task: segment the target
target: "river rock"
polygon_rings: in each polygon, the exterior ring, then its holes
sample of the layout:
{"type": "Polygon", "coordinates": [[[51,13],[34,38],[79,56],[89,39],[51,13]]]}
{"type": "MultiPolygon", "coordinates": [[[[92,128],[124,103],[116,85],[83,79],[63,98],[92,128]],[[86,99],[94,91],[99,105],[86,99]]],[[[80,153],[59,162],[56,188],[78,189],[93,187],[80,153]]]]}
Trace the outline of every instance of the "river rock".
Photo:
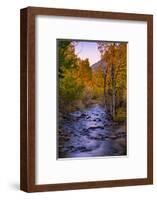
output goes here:
{"type": "Polygon", "coordinates": [[[100,118],[96,118],[92,121],[100,122],[102,120],[100,118]]]}
{"type": "Polygon", "coordinates": [[[88,126],[88,131],[90,129],[94,129],[92,130],[97,129],[104,129],[104,126],[102,125],[97,125],[89,127],[88,126]]]}
{"type": "Polygon", "coordinates": [[[90,116],[86,116],[86,118],[87,120],[91,118],[90,116]]]}
{"type": "Polygon", "coordinates": [[[118,136],[116,135],[111,135],[109,136],[108,137],[108,138],[113,139],[117,139],[118,136]]]}

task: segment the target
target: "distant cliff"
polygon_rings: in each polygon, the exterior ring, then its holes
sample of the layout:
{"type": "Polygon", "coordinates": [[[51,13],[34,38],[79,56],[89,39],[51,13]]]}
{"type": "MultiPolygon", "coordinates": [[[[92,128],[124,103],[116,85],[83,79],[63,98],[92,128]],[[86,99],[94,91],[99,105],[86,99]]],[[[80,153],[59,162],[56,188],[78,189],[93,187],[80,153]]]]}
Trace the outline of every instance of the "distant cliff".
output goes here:
{"type": "Polygon", "coordinates": [[[92,65],[91,66],[91,67],[93,71],[97,70],[99,65],[101,65],[101,66],[104,72],[105,66],[105,65],[104,61],[100,60],[99,61],[95,63],[92,65]]]}

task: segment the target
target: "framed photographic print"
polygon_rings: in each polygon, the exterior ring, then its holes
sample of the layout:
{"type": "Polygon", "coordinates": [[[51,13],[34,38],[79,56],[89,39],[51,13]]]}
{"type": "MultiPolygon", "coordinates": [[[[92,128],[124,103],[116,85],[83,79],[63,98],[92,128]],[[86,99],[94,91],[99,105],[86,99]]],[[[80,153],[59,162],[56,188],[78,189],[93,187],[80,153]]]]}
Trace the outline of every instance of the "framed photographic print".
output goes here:
{"type": "Polygon", "coordinates": [[[29,7],[21,10],[21,56],[21,149],[20,166],[21,164],[20,189],[29,192],[34,192],[107,187],[152,184],[153,180],[153,16],[145,14],[118,13],[81,10],[29,7]]]}

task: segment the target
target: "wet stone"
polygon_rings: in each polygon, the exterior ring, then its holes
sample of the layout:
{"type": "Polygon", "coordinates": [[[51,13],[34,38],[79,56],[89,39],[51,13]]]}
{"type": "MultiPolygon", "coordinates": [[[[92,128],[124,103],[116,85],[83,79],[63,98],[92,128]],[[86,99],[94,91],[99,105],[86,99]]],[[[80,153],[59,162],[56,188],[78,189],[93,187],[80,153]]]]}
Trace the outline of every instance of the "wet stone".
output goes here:
{"type": "Polygon", "coordinates": [[[59,125],[58,135],[59,133],[58,141],[59,145],[58,150],[58,154],[60,158],[84,157],[101,156],[118,155],[123,154],[126,150],[126,134],[124,124],[123,126],[112,122],[111,117],[106,114],[103,108],[98,105],[96,105],[84,111],[76,111],[69,114],[68,117],[64,117],[59,125]]]}

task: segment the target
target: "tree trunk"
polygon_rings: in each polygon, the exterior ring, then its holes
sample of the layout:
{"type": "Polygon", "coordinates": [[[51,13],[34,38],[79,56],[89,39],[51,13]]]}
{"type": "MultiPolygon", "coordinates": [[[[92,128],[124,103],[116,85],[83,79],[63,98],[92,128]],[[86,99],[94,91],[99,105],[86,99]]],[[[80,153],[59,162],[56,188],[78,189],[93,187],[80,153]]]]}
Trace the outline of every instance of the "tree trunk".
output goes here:
{"type": "Polygon", "coordinates": [[[107,110],[107,100],[106,87],[106,70],[104,73],[104,100],[105,106],[105,110],[107,110]]]}
{"type": "Polygon", "coordinates": [[[105,63],[105,60],[103,60],[102,67],[103,72],[104,84],[104,105],[106,112],[107,110],[107,98],[106,85],[107,71],[107,65],[103,64],[105,63]]]}
{"type": "Polygon", "coordinates": [[[112,115],[114,119],[116,112],[116,90],[115,86],[116,88],[115,77],[115,71],[113,63],[111,69],[112,84],[112,115]]]}

